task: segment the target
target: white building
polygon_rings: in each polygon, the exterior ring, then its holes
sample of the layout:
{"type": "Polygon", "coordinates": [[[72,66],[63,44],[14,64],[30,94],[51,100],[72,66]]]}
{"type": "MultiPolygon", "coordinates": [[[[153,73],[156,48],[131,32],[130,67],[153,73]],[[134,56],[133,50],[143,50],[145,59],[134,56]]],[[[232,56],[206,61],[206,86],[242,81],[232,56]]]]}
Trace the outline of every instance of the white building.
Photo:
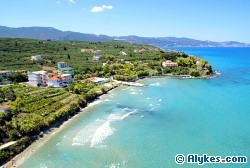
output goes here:
{"type": "Polygon", "coordinates": [[[95,61],[99,61],[101,58],[101,56],[94,56],[93,59],[95,61]]]}
{"type": "Polygon", "coordinates": [[[164,61],[166,62],[162,62],[162,66],[165,67],[178,67],[178,64],[169,60],[164,61]]]}
{"type": "Polygon", "coordinates": [[[42,57],[41,55],[37,55],[35,56],[31,56],[31,60],[39,61],[44,59],[42,57]]]}
{"type": "Polygon", "coordinates": [[[121,51],[118,53],[124,56],[128,54],[127,53],[123,51],[121,51]]]}
{"type": "Polygon", "coordinates": [[[61,76],[63,79],[63,84],[67,84],[66,85],[73,83],[72,77],[71,74],[62,74],[61,76]]]}
{"type": "Polygon", "coordinates": [[[105,79],[103,78],[101,78],[95,77],[93,82],[98,86],[103,85],[105,83],[105,79]]]}
{"type": "Polygon", "coordinates": [[[28,76],[29,84],[33,86],[47,86],[48,76],[47,72],[45,71],[36,71],[34,72],[28,72],[28,76]]]}

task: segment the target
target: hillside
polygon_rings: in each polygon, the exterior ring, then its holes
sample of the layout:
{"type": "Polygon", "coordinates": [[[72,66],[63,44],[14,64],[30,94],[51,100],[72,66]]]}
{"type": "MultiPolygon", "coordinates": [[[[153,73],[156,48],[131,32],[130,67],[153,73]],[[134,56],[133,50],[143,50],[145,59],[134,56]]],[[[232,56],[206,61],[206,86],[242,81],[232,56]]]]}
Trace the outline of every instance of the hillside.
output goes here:
{"type": "Polygon", "coordinates": [[[63,31],[50,27],[27,27],[13,28],[2,26],[0,26],[0,37],[21,38],[26,38],[44,40],[49,40],[47,39],[56,40],[68,40],[79,41],[98,42],[102,42],[106,41],[117,40],[141,44],[146,44],[146,45],[150,44],[163,47],[167,46],[182,47],[245,47],[250,46],[250,44],[247,44],[234,41],[221,42],[205,41],[197,40],[188,38],[166,37],[149,37],[127,36],[113,36],[101,35],[89,34],[77,32],[67,31],[63,31]]]}

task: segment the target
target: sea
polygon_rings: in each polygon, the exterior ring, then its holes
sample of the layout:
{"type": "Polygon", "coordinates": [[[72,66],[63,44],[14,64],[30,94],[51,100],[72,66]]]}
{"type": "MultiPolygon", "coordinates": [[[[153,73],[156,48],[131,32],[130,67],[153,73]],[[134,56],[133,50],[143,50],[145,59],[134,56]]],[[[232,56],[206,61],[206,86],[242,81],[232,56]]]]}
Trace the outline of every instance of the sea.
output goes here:
{"type": "MultiPolygon", "coordinates": [[[[49,139],[42,145],[33,151],[31,155],[25,158],[18,167],[25,168],[79,168],[172,168],[176,167],[189,168],[196,167],[203,162],[197,163],[187,163],[188,155],[191,154],[198,156],[212,156],[224,158],[228,156],[245,156],[250,160],[250,48],[164,48],[169,49],[180,50],[207,60],[213,67],[213,69],[219,71],[222,75],[209,79],[185,79],[165,77],[159,77],[146,79],[138,81],[146,86],[142,87],[132,87],[124,86],[113,90],[96,101],[71,120],[59,131],[51,135],[49,139]],[[176,158],[178,154],[185,157],[183,164],[177,164],[180,160],[176,158]]],[[[201,166],[210,168],[217,167],[229,168],[233,167],[246,168],[250,168],[250,163],[206,163],[201,166]]]]}

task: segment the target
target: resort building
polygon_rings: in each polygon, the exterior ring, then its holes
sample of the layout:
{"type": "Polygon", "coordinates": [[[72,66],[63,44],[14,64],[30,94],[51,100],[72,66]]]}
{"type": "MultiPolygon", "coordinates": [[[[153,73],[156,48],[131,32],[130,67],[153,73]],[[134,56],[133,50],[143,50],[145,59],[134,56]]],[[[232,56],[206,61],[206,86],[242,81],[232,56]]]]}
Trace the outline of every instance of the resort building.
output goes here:
{"type": "Polygon", "coordinates": [[[178,64],[169,60],[164,61],[166,62],[162,62],[162,66],[165,67],[178,67],[178,64]]]}
{"type": "Polygon", "coordinates": [[[48,76],[47,72],[45,71],[36,71],[34,72],[28,72],[28,76],[29,84],[33,86],[47,86],[48,76]]]}
{"type": "Polygon", "coordinates": [[[10,110],[10,106],[6,105],[1,105],[0,108],[1,113],[2,112],[6,112],[10,110]]]}
{"type": "Polygon", "coordinates": [[[59,69],[62,68],[66,68],[67,67],[67,63],[65,62],[59,62],[58,61],[57,66],[59,69]]]}
{"type": "Polygon", "coordinates": [[[43,60],[42,56],[41,55],[37,55],[35,56],[31,56],[31,60],[38,61],[43,60]]]}
{"type": "Polygon", "coordinates": [[[74,74],[74,68],[68,67],[64,67],[66,68],[60,68],[58,71],[60,76],[61,75],[66,74],[70,74],[72,77],[74,74]]]}

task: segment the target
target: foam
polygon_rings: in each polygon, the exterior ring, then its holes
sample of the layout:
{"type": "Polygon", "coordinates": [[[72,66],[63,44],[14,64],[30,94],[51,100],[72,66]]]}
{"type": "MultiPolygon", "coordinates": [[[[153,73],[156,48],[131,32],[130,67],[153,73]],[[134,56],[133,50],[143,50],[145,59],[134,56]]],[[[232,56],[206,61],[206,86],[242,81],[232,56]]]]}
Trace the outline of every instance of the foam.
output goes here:
{"type": "Polygon", "coordinates": [[[160,86],[162,85],[158,82],[156,83],[150,84],[150,86],[160,86]]]}
{"type": "Polygon", "coordinates": [[[161,100],[163,99],[159,99],[159,102],[163,101],[161,100]]]}
{"type": "Polygon", "coordinates": [[[99,145],[102,144],[103,140],[104,140],[108,137],[112,135],[115,129],[111,127],[110,126],[110,122],[109,120],[107,121],[98,128],[95,132],[91,140],[91,143],[90,147],[102,147],[106,147],[102,145],[101,146],[99,145]]]}
{"type": "Polygon", "coordinates": [[[139,93],[135,92],[131,92],[130,94],[137,95],[139,93]]]}
{"type": "Polygon", "coordinates": [[[90,108],[90,106],[94,106],[103,102],[102,100],[97,100],[93,102],[88,105],[90,108]]]}
{"type": "Polygon", "coordinates": [[[73,139],[72,147],[73,146],[85,145],[89,143],[90,143],[92,138],[94,134],[96,129],[102,125],[104,121],[99,119],[96,120],[96,121],[86,126],[81,130],[80,130],[77,134],[73,139]]]}
{"type": "Polygon", "coordinates": [[[123,120],[133,114],[137,113],[137,111],[136,109],[131,111],[132,110],[128,108],[124,108],[122,109],[116,109],[116,111],[112,113],[108,116],[106,120],[97,119],[96,121],[86,126],[81,130],[77,133],[77,134],[73,139],[72,147],[73,146],[86,145],[90,145],[91,148],[104,148],[108,147],[102,142],[106,139],[113,134],[116,129],[111,126],[112,123],[118,121],[123,120]]]}
{"type": "Polygon", "coordinates": [[[120,163],[113,163],[105,167],[110,168],[120,168],[121,164],[120,166],[120,163]]]}

